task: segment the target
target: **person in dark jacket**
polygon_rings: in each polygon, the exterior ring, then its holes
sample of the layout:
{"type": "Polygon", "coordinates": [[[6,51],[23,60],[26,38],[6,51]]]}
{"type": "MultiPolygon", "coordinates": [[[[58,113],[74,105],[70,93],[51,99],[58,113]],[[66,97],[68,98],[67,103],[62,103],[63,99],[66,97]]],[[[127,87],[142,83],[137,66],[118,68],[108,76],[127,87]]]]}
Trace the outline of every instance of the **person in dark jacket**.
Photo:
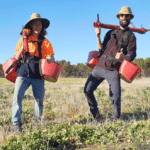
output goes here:
{"type": "Polygon", "coordinates": [[[28,56],[24,57],[21,57],[24,55],[23,46],[23,40],[21,37],[15,49],[15,58],[20,61],[19,66],[17,70],[17,78],[15,83],[15,87],[13,100],[12,109],[12,117],[13,129],[16,131],[21,131],[21,124],[22,104],[22,99],[24,98],[24,94],[27,89],[28,89],[30,85],[32,85],[32,89],[35,102],[35,111],[37,120],[40,122],[43,109],[44,94],[45,92],[44,85],[44,81],[41,76],[39,70],[39,63],[38,63],[41,58],[43,59],[47,59],[48,63],[50,63],[54,61],[54,57],[53,56],[54,54],[52,46],[50,42],[44,37],[46,34],[46,28],[50,25],[50,21],[48,19],[42,18],[41,18],[40,14],[34,12],[31,16],[30,20],[25,24],[25,28],[31,30],[31,32],[27,37],[23,37],[28,39],[28,46],[29,52],[28,56]],[[39,46],[39,42],[41,39],[42,37],[42,41],[40,45],[39,46]]]}
{"type": "Polygon", "coordinates": [[[130,7],[122,7],[120,11],[116,16],[119,19],[120,23],[120,28],[113,30],[108,31],[105,36],[104,39],[103,43],[101,43],[100,36],[101,30],[100,28],[96,28],[97,45],[99,50],[102,55],[99,59],[97,66],[94,68],[85,85],[84,92],[90,107],[90,111],[95,119],[99,122],[102,118],[102,116],[100,115],[98,107],[97,102],[93,93],[101,83],[106,79],[109,85],[109,95],[111,100],[112,106],[112,116],[113,120],[119,119],[121,114],[121,93],[120,76],[118,73],[119,68],[121,64],[121,63],[124,59],[128,61],[133,61],[136,56],[136,38],[135,36],[129,29],[130,20],[134,18],[134,16],[131,11],[130,7]],[[124,42],[123,39],[127,39],[124,42]]]}

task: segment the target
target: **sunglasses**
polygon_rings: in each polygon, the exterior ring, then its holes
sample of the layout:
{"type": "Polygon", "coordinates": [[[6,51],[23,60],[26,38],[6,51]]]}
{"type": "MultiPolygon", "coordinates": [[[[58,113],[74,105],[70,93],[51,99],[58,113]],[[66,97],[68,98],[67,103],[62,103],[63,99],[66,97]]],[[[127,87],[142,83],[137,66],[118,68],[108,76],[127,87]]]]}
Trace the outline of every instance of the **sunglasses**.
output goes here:
{"type": "Polygon", "coordinates": [[[127,18],[131,17],[130,16],[130,14],[120,14],[121,17],[125,16],[127,18]]]}

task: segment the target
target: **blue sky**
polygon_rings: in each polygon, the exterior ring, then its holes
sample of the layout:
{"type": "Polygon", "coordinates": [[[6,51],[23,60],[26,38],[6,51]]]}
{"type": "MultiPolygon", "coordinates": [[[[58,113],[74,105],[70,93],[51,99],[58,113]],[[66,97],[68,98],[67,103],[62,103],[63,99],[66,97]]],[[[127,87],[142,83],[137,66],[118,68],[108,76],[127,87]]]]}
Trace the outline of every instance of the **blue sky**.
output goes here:
{"type": "MultiPolygon", "coordinates": [[[[0,41],[1,45],[0,52],[0,63],[2,64],[6,61],[14,56],[14,50],[18,41],[21,36],[19,34],[21,30],[23,25],[29,20],[31,15],[33,12],[40,13],[41,17],[46,18],[50,20],[50,26],[47,30],[48,34],[46,37],[52,44],[55,54],[55,60],[63,60],[70,61],[71,64],[86,63],[88,57],[88,53],[93,50],[97,50],[97,46],[95,32],[93,26],[93,22],[96,22],[96,15],[99,14],[100,22],[108,24],[119,25],[119,21],[116,16],[122,6],[130,6],[132,11],[135,16],[132,22],[136,28],[140,28],[142,23],[144,29],[150,29],[150,0],[139,1],[141,0],[127,0],[123,1],[117,0],[111,1],[113,0],[73,0],[75,1],[67,0],[31,0],[22,1],[20,0],[6,1],[1,0],[0,5],[0,17],[1,15],[0,24],[0,41]]],[[[150,39],[150,31],[144,34],[135,33],[137,40],[137,58],[146,58],[150,57],[150,45],[149,47],[150,39]]],[[[101,38],[103,42],[104,36],[108,30],[106,29],[102,29],[101,38]]]]}

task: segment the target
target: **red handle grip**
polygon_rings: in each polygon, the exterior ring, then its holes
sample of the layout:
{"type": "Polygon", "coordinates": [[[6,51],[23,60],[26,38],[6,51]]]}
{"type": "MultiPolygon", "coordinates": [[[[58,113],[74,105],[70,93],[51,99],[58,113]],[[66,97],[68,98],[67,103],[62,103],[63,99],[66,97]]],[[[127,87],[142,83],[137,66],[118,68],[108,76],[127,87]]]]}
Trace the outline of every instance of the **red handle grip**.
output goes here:
{"type": "Polygon", "coordinates": [[[23,44],[24,48],[23,52],[23,56],[29,56],[28,43],[27,35],[29,35],[31,31],[28,29],[24,29],[22,30],[23,38],[23,44]]]}

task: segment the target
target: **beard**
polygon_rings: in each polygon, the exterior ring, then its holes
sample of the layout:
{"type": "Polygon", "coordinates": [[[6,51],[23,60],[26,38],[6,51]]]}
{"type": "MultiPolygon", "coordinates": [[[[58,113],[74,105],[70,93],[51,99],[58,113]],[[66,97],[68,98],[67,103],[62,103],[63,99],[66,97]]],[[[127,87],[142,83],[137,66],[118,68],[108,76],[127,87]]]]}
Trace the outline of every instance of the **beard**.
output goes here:
{"type": "Polygon", "coordinates": [[[120,21],[120,26],[124,28],[128,27],[129,23],[130,25],[130,20],[126,20],[127,22],[125,25],[124,23],[120,21]]]}

